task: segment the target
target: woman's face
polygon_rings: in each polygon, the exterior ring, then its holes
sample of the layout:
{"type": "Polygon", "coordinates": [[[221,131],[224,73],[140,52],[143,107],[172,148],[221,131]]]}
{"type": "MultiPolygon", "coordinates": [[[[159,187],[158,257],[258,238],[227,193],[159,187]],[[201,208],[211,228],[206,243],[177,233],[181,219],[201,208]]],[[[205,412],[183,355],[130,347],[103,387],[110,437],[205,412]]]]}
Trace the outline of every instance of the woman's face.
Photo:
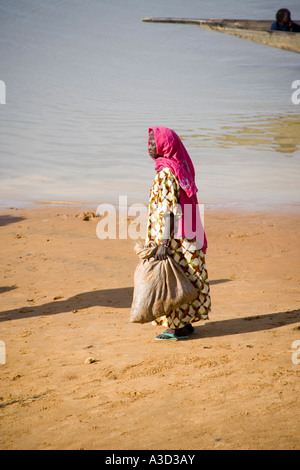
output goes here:
{"type": "Polygon", "coordinates": [[[152,130],[149,134],[149,140],[148,151],[150,155],[152,158],[156,158],[158,157],[157,152],[155,140],[153,131],[152,130]]]}

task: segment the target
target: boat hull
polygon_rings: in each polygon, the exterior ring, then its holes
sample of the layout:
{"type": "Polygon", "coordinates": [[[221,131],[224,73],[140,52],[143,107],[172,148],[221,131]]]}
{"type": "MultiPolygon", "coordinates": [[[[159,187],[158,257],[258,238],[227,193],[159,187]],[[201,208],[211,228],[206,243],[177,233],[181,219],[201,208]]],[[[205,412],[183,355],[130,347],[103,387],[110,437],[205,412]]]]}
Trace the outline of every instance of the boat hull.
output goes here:
{"type": "Polygon", "coordinates": [[[268,46],[297,53],[300,53],[300,33],[277,31],[271,31],[270,28],[273,21],[271,20],[223,20],[214,19],[210,20],[200,19],[176,18],[162,18],[146,17],[141,20],[145,22],[164,23],[172,23],[198,26],[206,29],[223,33],[246,40],[268,46]]]}

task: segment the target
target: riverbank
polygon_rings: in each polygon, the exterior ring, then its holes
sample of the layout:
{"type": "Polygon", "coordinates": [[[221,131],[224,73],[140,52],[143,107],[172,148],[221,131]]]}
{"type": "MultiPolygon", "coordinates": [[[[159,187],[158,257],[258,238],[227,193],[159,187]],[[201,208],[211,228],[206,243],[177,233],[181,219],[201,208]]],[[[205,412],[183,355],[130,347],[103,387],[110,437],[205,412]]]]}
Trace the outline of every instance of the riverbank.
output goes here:
{"type": "Polygon", "coordinates": [[[297,395],[300,368],[294,342],[300,340],[299,269],[299,243],[300,217],[297,211],[246,212],[208,208],[205,213],[205,226],[209,244],[206,260],[211,283],[212,311],[210,320],[197,324],[192,340],[162,344],[153,339],[160,330],[150,325],[129,324],[129,315],[133,289],[133,276],[138,260],[133,251],[134,240],[99,240],[96,235],[97,218],[84,216],[91,209],[73,205],[47,206],[1,208],[0,220],[2,266],[0,288],[1,310],[0,316],[1,328],[0,339],[6,345],[6,364],[0,364],[1,449],[300,449],[299,409],[297,395]]]}

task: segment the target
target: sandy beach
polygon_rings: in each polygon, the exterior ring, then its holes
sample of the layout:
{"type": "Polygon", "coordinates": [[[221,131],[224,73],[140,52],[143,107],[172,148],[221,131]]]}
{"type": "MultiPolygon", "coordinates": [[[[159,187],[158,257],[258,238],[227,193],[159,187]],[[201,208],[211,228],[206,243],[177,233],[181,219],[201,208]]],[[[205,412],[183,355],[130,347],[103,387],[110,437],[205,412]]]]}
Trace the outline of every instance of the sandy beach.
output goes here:
{"type": "Polygon", "coordinates": [[[205,213],[205,226],[209,244],[206,260],[211,285],[212,311],[210,320],[196,324],[195,333],[188,341],[159,342],[154,339],[161,329],[146,325],[130,324],[129,319],[133,290],[133,276],[138,259],[133,250],[134,240],[99,240],[96,235],[97,219],[85,220],[80,214],[91,209],[75,206],[42,205],[31,208],[9,208],[1,210],[0,219],[1,242],[0,337],[6,348],[6,364],[0,364],[0,448],[4,450],[21,449],[47,450],[140,449],[300,449],[300,424],[299,391],[300,357],[293,343],[300,340],[299,253],[300,217],[296,210],[248,212],[208,208],[205,213]]]}

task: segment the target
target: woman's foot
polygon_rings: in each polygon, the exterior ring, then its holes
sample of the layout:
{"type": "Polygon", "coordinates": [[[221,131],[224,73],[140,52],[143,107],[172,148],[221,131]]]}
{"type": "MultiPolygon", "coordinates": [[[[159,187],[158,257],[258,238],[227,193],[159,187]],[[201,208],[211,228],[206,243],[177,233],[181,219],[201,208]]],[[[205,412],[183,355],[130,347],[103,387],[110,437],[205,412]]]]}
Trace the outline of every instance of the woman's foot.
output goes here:
{"type": "Polygon", "coordinates": [[[179,340],[188,339],[190,334],[190,333],[186,327],[182,327],[184,328],[176,329],[167,329],[156,337],[155,339],[158,340],[179,340]]]}
{"type": "Polygon", "coordinates": [[[188,323],[185,327],[187,330],[189,334],[195,333],[193,332],[195,331],[193,326],[191,325],[193,324],[188,323]]]}

